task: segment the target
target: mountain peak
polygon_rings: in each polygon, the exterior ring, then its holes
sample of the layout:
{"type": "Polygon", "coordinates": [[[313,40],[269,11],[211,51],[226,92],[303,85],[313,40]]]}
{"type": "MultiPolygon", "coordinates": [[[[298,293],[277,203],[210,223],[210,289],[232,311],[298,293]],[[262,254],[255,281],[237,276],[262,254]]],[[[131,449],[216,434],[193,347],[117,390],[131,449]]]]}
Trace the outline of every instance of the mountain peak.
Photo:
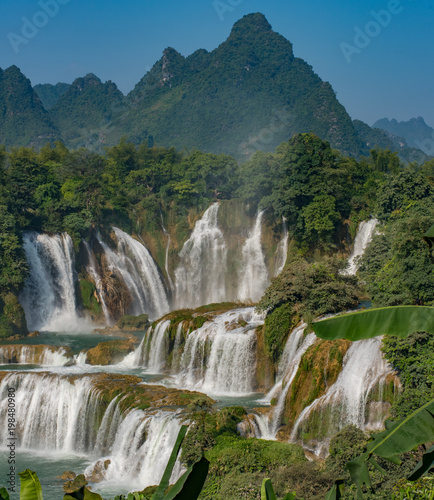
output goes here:
{"type": "Polygon", "coordinates": [[[263,32],[272,31],[272,28],[265,16],[261,13],[252,13],[246,15],[235,23],[233,27],[231,32],[231,36],[235,35],[236,36],[240,35],[245,36],[249,33],[258,32],[263,32]]]}

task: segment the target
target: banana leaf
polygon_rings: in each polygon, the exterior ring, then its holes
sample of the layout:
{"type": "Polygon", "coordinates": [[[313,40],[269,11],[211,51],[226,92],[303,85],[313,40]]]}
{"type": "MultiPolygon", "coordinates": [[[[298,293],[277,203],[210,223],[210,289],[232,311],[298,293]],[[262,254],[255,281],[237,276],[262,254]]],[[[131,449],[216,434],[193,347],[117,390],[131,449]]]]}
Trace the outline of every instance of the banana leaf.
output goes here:
{"type": "Polygon", "coordinates": [[[434,333],[434,307],[416,306],[398,306],[394,307],[389,307],[359,311],[315,322],[311,326],[318,337],[328,340],[334,340],[344,338],[353,341],[371,338],[380,335],[387,334],[405,337],[417,331],[424,331],[434,333]]]}
{"type": "Polygon", "coordinates": [[[338,500],[342,498],[342,495],[344,487],[344,480],[342,479],[338,479],[333,486],[325,496],[325,500],[338,500]]]}
{"type": "Polygon", "coordinates": [[[275,494],[271,481],[269,478],[267,478],[263,480],[261,488],[261,500],[277,500],[275,494]]]}
{"type": "Polygon", "coordinates": [[[424,454],[421,460],[408,478],[411,481],[415,481],[421,477],[432,469],[434,469],[434,446],[431,446],[424,454]]]}
{"type": "Polygon", "coordinates": [[[157,490],[152,497],[152,500],[161,500],[164,498],[164,494],[168,487],[173,468],[176,462],[177,456],[183,440],[187,431],[188,426],[182,425],[177,437],[177,439],[173,448],[168,462],[162,478],[158,487],[157,490]]]}
{"type": "Polygon", "coordinates": [[[42,489],[40,482],[35,472],[28,469],[24,471],[19,473],[21,486],[20,487],[20,500],[43,500],[42,489]]]}
{"type": "Polygon", "coordinates": [[[431,441],[434,435],[434,400],[432,400],[401,421],[395,422],[386,421],[386,430],[373,436],[372,440],[367,444],[367,452],[347,463],[347,467],[353,480],[356,484],[358,489],[358,499],[363,498],[362,489],[363,483],[370,489],[371,485],[368,467],[368,461],[377,468],[381,470],[375,461],[373,454],[398,464],[402,463],[400,462],[399,455],[409,451],[421,444],[431,441]]]}
{"type": "MultiPolygon", "coordinates": [[[[283,499],[284,500],[297,500],[295,493],[287,493],[283,499]]],[[[301,500],[303,500],[302,498],[301,500]]]]}
{"type": "Polygon", "coordinates": [[[0,488],[0,500],[10,500],[10,497],[8,492],[6,488],[5,487],[1,487],[3,488],[0,488]]]}
{"type": "Polygon", "coordinates": [[[196,462],[184,473],[170,490],[163,498],[163,500],[197,500],[205,482],[209,468],[209,462],[204,456],[198,461],[196,462]]]}

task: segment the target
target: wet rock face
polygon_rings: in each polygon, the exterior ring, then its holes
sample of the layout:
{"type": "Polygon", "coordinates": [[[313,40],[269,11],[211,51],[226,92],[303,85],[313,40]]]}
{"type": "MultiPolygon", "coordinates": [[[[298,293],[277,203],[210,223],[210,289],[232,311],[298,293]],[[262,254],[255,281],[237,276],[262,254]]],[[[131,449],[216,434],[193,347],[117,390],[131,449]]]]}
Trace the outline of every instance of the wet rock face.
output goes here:
{"type": "Polygon", "coordinates": [[[68,481],[64,484],[63,488],[66,494],[68,494],[72,493],[76,491],[84,486],[87,486],[88,482],[85,477],[84,474],[80,474],[73,479],[68,481]]]}
{"type": "Polygon", "coordinates": [[[117,340],[100,343],[95,347],[87,351],[86,362],[91,365],[100,365],[104,366],[114,364],[120,361],[129,353],[135,349],[136,343],[134,339],[128,339],[126,340],[117,340]]]}
{"type": "Polygon", "coordinates": [[[111,462],[110,458],[106,460],[98,460],[95,464],[90,474],[87,475],[86,478],[89,481],[94,483],[96,482],[100,482],[104,480],[108,467],[111,463],[111,462]]]}

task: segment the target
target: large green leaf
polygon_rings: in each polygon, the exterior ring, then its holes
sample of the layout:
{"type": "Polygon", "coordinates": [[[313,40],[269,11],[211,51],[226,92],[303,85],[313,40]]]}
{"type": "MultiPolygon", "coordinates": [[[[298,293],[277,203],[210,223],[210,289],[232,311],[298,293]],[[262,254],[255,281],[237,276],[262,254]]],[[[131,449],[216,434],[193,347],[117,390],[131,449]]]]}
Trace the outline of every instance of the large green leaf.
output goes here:
{"type": "Polygon", "coordinates": [[[325,500],[338,500],[342,498],[342,495],[344,487],[344,480],[342,479],[338,479],[333,486],[325,496],[325,500]]]}
{"type": "Polygon", "coordinates": [[[164,496],[165,491],[167,490],[174,465],[175,465],[178,453],[188,428],[188,426],[183,425],[180,429],[177,439],[173,448],[168,462],[164,473],[156,492],[152,497],[152,500],[162,500],[164,496]]]}
{"type": "Polygon", "coordinates": [[[434,333],[434,307],[416,306],[398,306],[365,310],[347,314],[315,322],[312,325],[315,334],[319,337],[328,340],[332,340],[344,338],[353,341],[370,338],[380,335],[387,334],[405,337],[416,331],[424,331],[434,333]]]}
{"type": "Polygon", "coordinates": [[[409,451],[421,444],[431,441],[434,435],[434,400],[432,400],[399,422],[394,422],[386,421],[386,430],[373,436],[372,440],[368,443],[367,452],[347,463],[350,474],[358,489],[358,498],[362,498],[362,492],[361,488],[365,483],[369,489],[371,486],[368,468],[368,462],[372,463],[375,467],[379,468],[373,457],[374,454],[398,464],[400,463],[399,455],[409,451]]]}
{"type": "Polygon", "coordinates": [[[3,488],[0,488],[0,500],[10,500],[10,497],[8,492],[6,488],[5,487],[1,487],[3,488]]]}
{"type": "Polygon", "coordinates": [[[432,469],[434,469],[434,446],[431,446],[424,454],[421,460],[408,478],[411,481],[415,481],[432,469]]]}
{"type": "Polygon", "coordinates": [[[209,465],[209,461],[203,456],[199,461],[195,462],[179,479],[166,495],[163,498],[163,500],[197,500],[205,482],[208,473],[209,465]]]}
{"type": "Polygon", "coordinates": [[[263,480],[261,488],[261,500],[276,500],[276,498],[274,490],[272,486],[271,479],[267,478],[263,480]]]}
{"type": "Polygon", "coordinates": [[[28,469],[24,471],[19,473],[21,485],[20,490],[20,500],[43,500],[42,489],[40,482],[35,472],[28,469]]]}

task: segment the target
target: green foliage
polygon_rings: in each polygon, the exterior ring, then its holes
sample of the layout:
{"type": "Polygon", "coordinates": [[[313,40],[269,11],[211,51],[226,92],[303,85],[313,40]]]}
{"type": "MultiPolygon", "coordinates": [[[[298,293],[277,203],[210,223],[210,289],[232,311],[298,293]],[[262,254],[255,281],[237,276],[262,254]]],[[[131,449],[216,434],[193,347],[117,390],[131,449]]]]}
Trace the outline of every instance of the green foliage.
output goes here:
{"type": "Polygon", "coordinates": [[[423,239],[423,235],[432,226],[432,211],[434,207],[432,198],[422,202],[414,202],[406,209],[396,214],[386,226],[382,232],[374,237],[361,261],[359,272],[360,276],[366,283],[366,288],[374,304],[378,306],[385,306],[419,304],[431,304],[434,300],[434,269],[432,252],[423,239]]]}
{"type": "Polygon", "coordinates": [[[377,468],[379,467],[374,458],[375,455],[397,464],[401,464],[400,454],[407,452],[419,445],[431,440],[434,434],[434,400],[431,400],[413,413],[402,420],[397,422],[386,421],[386,430],[373,436],[372,440],[368,444],[367,451],[347,464],[351,477],[356,484],[358,489],[358,498],[363,498],[362,487],[365,483],[368,488],[371,488],[371,482],[368,467],[368,461],[377,468]]]}
{"type": "Polygon", "coordinates": [[[289,303],[285,303],[275,309],[266,317],[265,322],[264,334],[265,346],[266,351],[273,361],[277,362],[282,353],[288,336],[294,327],[298,317],[289,303]]]}
{"type": "Polygon", "coordinates": [[[416,332],[405,338],[401,338],[394,336],[388,336],[383,339],[383,350],[385,357],[393,367],[397,370],[402,386],[402,390],[394,400],[390,413],[391,418],[396,419],[400,419],[409,415],[428,401],[434,398],[434,333],[416,332]]]}
{"type": "Polygon", "coordinates": [[[26,320],[23,308],[19,303],[17,295],[11,292],[4,292],[0,297],[0,338],[6,338],[15,335],[19,335],[23,336],[28,333],[26,320]]]}
{"type": "Polygon", "coordinates": [[[270,479],[266,478],[263,482],[262,484],[261,491],[261,500],[276,500],[276,498],[270,479]]]}
{"type": "Polygon", "coordinates": [[[355,312],[336,317],[315,322],[312,326],[317,336],[327,340],[333,340],[344,338],[353,341],[370,338],[383,334],[396,335],[400,337],[406,337],[416,331],[427,331],[434,332],[434,307],[412,306],[399,306],[397,307],[381,308],[355,312]]]}
{"type": "Polygon", "coordinates": [[[367,438],[363,431],[353,425],[346,426],[331,439],[329,447],[329,455],[326,460],[325,464],[327,469],[336,477],[348,477],[348,470],[345,465],[352,459],[364,451],[367,438]]]}
{"type": "Polygon", "coordinates": [[[182,443],[189,427],[183,425],[180,429],[174,446],[162,478],[155,494],[153,495],[152,500],[162,500],[165,492],[169,485],[169,481],[182,443]]]}
{"type": "Polygon", "coordinates": [[[271,284],[267,289],[258,304],[257,308],[260,312],[267,310],[271,311],[283,304],[291,305],[294,311],[299,311],[307,318],[311,315],[318,315],[336,312],[354,307],[358,302],[356,292],[356,281],[353,277],[344,275],[341,271],[345,266],[345,262],[334,258],[325,258],[319,262],[311,264],[304,260],[297,260],[286,266],[280,275],[272,280],[271,284]]]}
{"type": "Polygon", "coordinates": [[[410,202],[418,200],[423,200],[434,197],[434,189],[425,176],[421,173],[416,173],[407,169],[385,182],[378,198],[378,214],[381,220],[387,220],[396,211],[404,209],[410,202]]]}
{"type": "Polygon", "coordinates": [[[423,476],[428,472],[434,472],[434,445],[424,453],[422,458],[415,468],[412,473],[408,478],[411,481],[415,481],[419,479],[423,476]]]}
{"type": "Polygon", "coordinates": [[[43,500],[42,491],[41,485],[36,473],[28,469],[27,469],[19,474],[20,478],[20,500],[43,500]]]}
{"type": "Polygon", "coordinates": [[[10,497],[8,492],[6,488],[5,487],[1,487],[3,488],[0,488],[0,499],[3,500],[10,500],[10,497]]]}

